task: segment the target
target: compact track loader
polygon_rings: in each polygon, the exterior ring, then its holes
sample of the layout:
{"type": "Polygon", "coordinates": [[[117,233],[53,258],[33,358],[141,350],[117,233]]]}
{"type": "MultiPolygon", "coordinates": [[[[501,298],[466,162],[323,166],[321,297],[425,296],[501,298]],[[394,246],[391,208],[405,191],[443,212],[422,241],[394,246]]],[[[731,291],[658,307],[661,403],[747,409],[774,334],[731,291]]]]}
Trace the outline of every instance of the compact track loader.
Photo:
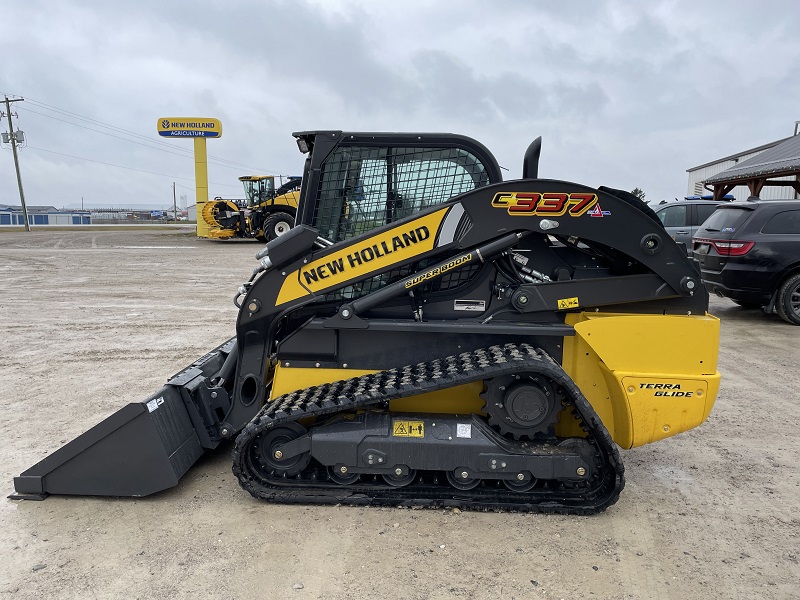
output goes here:
{"type": "Polygon", "coordinates": [[[589,514],[615,503],[625,482],[619,451],[665,438],[699,425],[708,417],[718,390],[719,320],[707,314],[708,299],[695,264],[669,236],[649,208],[627,192],[538,178],[539,138],[525,152],[522,179],[503,182],[497,162],[483,144],[459,135],[315,131],[294,134],[306,160],[296,226],[257,253],[258,266],[234,296],[239,309],[236,336],[188,366],[151,397],[127,406],[14,479],[18,497],[42,498],[48,494],[143,496],[173,486],[204,452],[232,439],[233,471],[251,495],[272,502],[435,506],[589,514]]]}

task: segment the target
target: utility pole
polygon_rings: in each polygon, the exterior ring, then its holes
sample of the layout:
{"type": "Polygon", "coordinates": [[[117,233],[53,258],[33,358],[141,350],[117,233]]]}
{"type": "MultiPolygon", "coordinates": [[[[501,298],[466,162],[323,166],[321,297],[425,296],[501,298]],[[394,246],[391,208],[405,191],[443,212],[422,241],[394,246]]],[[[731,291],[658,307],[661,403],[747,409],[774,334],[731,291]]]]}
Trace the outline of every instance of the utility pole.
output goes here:
{"type": "Polygon", "coordinates": [[[13,126],[11,118],[11,109],[10,104],[13,102],[25,101],[22,98],[11,100],[6,95],[5,99],[6,111],[6,115],[8,119],[10,143],[11,143],[17,178],[19,193],[23,212],[25,231],[29,233],[30,229],[21,178],[16,143],[22,139],[18,140],[13,130],[13,126]]]}
{"type": "Polygon", "coordinates": [[[177,223],[177,217],[176,196],[176,185],[174,181],[172,185],[173,197],[173,221],[177,223]]]}

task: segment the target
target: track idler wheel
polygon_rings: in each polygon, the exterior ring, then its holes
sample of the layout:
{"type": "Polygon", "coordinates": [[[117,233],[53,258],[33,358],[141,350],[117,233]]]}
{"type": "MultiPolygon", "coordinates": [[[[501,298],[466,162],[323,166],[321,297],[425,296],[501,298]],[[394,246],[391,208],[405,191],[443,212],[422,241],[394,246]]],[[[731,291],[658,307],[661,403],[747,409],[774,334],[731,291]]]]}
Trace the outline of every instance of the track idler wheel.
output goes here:
{"type": "Polygon", "coordinates": [[[588,487],[593,479],[598,476],[601,465],[601,458],[590,444],[583,438],[577,438],[573,437],[564,439],[558,443],[558,447],[565,448],[575,451],[590,465],[588,472],[576,473],[577,477],[575,480],[562,483],[564,486],[570,488],[588,487]]]}
{"type": "Polygon", "coordinates": [[[540,375],[508,375],[491,380],[486,391],[482,395],[485,401],[484,411],[488,416],[488,423],[502,434],[511,436],[515,439],[533,439],[537,437],[552,437],[558,413],[562,408],[561,398],[556,392],[554,385],[546,378],[540,375]]]}
{"type": "Polygon", "coordinates": [[[259,435],[252,445],[253,462],[257,469],[268,475],[290,477],[298,474],[307,466],[310,460],[310,452],[306,452],[290,457],[284,457],[283,453],[279,448],[283,445],[307,434],[307,430],[298,424],[292,422],[270,429],[259,435]]]}

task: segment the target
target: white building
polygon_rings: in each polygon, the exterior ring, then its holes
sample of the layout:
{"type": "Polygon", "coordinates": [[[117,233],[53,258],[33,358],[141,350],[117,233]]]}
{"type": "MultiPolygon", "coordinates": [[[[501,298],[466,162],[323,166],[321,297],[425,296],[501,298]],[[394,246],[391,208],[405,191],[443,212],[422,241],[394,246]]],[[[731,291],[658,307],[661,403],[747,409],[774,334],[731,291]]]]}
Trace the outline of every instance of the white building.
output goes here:
{"type": "MultiPolygon", "coordinates": [[[[27,206],[28,219],[29,225],[41,226],[64,225],[86,225],[91,224],[91,216],[89,211],[73,210],[59,210],[52,206],[27,206]]],[[[0,205],[0,226],[25,226],[24,214],[21,206],[0,205]]]]}

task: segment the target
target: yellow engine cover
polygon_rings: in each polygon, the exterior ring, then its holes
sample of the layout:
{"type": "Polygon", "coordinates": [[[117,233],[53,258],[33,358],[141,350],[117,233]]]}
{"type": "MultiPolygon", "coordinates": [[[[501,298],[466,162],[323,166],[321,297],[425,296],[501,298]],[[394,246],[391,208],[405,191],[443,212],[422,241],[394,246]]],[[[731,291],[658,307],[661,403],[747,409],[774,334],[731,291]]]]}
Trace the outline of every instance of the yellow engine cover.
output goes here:
{"type": "Polygon", "coordinates": [[[603,313],[574,313],[567,316],[567,322],[575,327],[576,336],[564,339],[563,368],[573,379],[593,406],[617,444],[626,449],[668,437],[700,425],[708,417],[719,389],[720,375],[716,370],[719,342],[719,320],[710,315],[650,315],[603,313]]]}

